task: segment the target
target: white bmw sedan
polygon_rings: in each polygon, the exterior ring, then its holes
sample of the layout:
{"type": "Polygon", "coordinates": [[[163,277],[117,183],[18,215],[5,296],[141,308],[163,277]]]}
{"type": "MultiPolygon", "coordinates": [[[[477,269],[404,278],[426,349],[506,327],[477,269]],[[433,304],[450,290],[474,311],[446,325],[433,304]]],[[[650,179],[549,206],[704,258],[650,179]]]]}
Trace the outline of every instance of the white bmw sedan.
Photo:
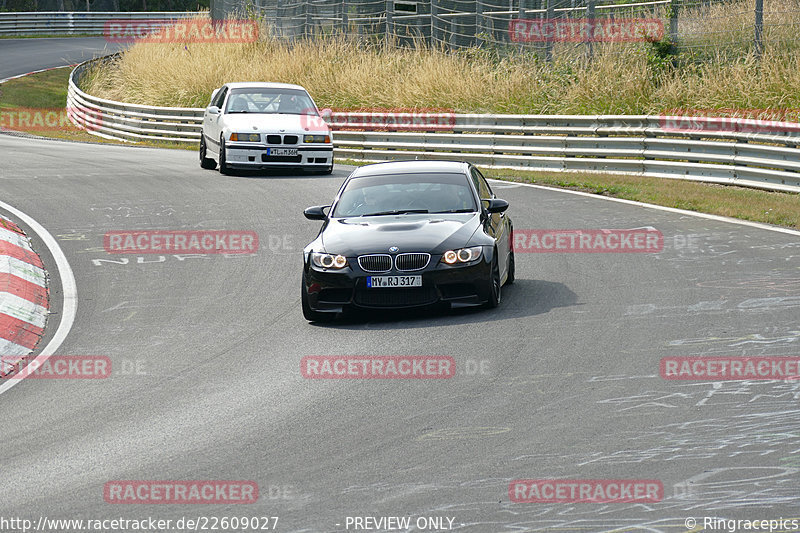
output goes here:
{"type": "Polygon", "coordinates": [[[302,86],[288,84],[247,82],[243,83],[229,83],[214,91],[209,105],[204,112],[199,156],[202,168],[213,169],[218,165],[221,173],[226,174],[235,169],[300,168],[327,175],[333,171],[333,148],[330,128],[320,116],[317,107],[306,90],[302,86]]]}

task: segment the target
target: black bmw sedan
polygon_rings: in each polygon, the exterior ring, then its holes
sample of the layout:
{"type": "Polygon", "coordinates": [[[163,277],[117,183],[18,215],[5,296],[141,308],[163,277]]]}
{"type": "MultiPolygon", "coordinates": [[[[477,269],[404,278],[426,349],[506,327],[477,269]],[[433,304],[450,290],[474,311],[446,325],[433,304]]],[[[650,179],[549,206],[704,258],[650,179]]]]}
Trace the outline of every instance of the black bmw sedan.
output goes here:
{"type": "Polygon", "coordinates": [[[356,169],[343,183],[332,205],[309,207],[304,212],[307,219],[324,221],[317,238],[305,247],[302,281],[302,307],[305,318],[310,321],[329,321],[346,308],[408,308],[440,304],[495,307],[500,303],[502,285],[513,283],[515,271],[511,220],[505,213],[509,203],[496,197],[481,172],[469,163],[444,161],[410,161],[373,164],[356,169]]]}

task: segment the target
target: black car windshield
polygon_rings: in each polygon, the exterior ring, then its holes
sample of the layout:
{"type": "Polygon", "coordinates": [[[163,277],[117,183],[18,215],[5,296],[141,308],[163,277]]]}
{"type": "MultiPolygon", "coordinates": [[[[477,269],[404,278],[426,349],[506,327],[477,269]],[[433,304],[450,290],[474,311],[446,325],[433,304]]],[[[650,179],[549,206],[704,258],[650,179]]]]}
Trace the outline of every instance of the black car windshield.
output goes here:
{"type": "Polygon", "coordinates": [[[308,95],[305,91],[294,89],[243,88],[241,89],[233,89],[228,99],[225,113],[229,114],[240,113],[269,114],[289,114],[318,116],[317,109],[308,95]]]}
{"type": "Polygon", "coordinates": [[[466,175],[457,173],[415,173],[390,175],[357,177],[348,182],[335,207],[332,216],[336,218],[417,213],[441,213],[476,212],[476,203],[466,175]]]}

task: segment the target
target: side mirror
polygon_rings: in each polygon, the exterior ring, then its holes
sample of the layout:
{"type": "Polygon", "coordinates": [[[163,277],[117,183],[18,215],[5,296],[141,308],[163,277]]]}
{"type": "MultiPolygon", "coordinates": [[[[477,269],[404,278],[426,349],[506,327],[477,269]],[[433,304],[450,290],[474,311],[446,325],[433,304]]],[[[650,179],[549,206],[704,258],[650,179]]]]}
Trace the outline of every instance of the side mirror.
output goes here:
{"type": "Polygon", "coordinates": [[[331,206],[312,206],[314,207],[309,207],[304,210],[304,215],[307,219],[312,220],[324,220],[327,218],[327,214],[325,213],[325,209],[327,209],[331,206]]]}
{"type": "Polygon", "coordinates": [[[221,111],[219,107],[215,106],[209,106],[206,110],[208,114],[212,115],[216,115],[220,114],[221,111]]]}
{"type": "Polygon", "coordinates": [[[508,209],[509,205],[507,201],[500,199],[487,199],[488,204],[485,210],[490,214],[503,212],[508,209]]]}

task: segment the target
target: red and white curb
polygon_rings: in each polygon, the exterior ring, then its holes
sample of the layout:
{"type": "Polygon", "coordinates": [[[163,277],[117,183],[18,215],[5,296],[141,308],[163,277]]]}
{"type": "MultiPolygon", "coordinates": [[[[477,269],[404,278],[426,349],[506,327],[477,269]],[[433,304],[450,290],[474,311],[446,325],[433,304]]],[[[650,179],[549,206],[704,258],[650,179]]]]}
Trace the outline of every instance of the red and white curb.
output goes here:
{"type": "Polygon", "coordinates": [[[47,285],[47,274],[40,258],[31,245],[30,241],[16,224],[0,216],[0,376],[4,376],[11,371],[14,357],[26,356],[34,350],[43,335],[49,308],[49,297],[47,285]]]}

